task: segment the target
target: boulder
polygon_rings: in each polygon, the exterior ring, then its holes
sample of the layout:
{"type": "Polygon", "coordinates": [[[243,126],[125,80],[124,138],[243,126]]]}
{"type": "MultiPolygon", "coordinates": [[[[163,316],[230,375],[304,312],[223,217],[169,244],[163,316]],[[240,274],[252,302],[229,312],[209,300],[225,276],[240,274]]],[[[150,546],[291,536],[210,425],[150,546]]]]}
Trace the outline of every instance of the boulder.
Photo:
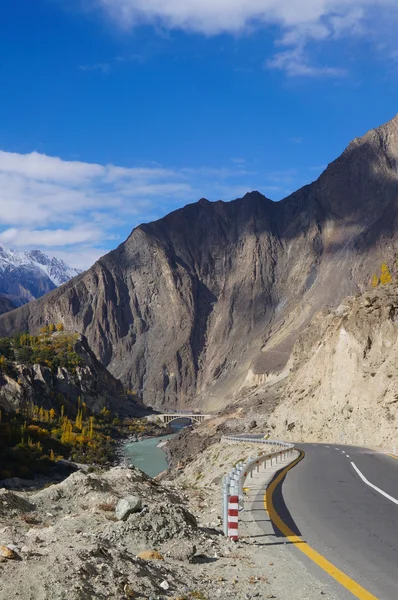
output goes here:
{"type": "Polygon", "coordinates": [[[164,560],[164,558],[160,552],[153,550],[149,550],[151,551],[144,551],[139,554],[138,553],[138,558],[140,558],[144,560],[164,560]]]}
{"type": "Polygon", "coordinates": [[[0,545],[0,556],[6,559],[15,559],[17,558],[17,554],[10,548],[6,546],[2,545],[0,545]]]}
{"type": "Polygon", "coordinates": [[[141,511],[142,507],[142,503],[140,498],[135,496],[128,496],[118,501],[115,511],[116,518],[120,521],[126,521],[130,514],[141,511]]]}

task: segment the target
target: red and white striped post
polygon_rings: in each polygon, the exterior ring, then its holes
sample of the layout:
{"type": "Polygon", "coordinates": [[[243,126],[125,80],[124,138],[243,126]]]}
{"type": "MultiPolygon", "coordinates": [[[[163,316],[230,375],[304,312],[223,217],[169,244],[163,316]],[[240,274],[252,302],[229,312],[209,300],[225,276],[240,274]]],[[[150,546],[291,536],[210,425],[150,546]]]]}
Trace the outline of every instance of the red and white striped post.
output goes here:
{"type": "Polygon", "coordinates": [[[228,536],[231,540],[236,541],[238,540],[238,527],[239,503],[238,488],[235,486],[231,486],[231,494],[228,500],[228,536]]]}

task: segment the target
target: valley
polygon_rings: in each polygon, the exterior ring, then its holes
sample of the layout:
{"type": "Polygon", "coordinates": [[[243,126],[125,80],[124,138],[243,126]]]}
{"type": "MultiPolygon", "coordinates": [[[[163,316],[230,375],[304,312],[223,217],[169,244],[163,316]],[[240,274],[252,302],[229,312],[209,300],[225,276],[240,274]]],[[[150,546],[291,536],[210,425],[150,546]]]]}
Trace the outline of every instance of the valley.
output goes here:
{"type": "MultiPolygon", "coordinates": [[[[242,539],[235,545],[221,534],[221,479],[232,467],[258,451],[253,441],[230,447],[222,436],[239,433],[292,442],[311,451],[320,443],[365,448],[365,455],[387,467],[380,452],[396,454],[397,393],[398,229],[398,122],[398,117],[352,142],[339,158],[328,166],[318,180],[276,203],[254,191],[231,203],[200,200],[153,222],[135,227],[127,240],[88,269],[36,299],[0,315],[0,594],[11,598],[13,577],[18,577],[23,599],[63,600],[68,587],[68,599],[105,598],[253,599],[266,596],[289,600],[298,581],[305,599],[315,600],[321,593],[334,600],[343,597],[337,586],[306,565],[279,546],[278,535],[262,527],[263,518],[250,517],[247,498],[242,539]],[[190,415],[193,425],[167,437],[165,427],[176,416],[190,415]],[[119,501],[136,506],[126,518],[119,518],[119,501]],[[60,570],[66,563],[71,574],[69,586],[60,570]],[[168,443],[158,449],[160,439],[168,443]]],[[[286,498],[292,498],[302,483],[296,471],[285,482],[286,498]]],[[[263,474],[256,494],[264,495],[278,471],[263,474]]],[[[308,530],[318,546],[315,510],[313,524],[308,530]]],[[[293,511],[307,516],[308,498],[303,509],[299,502],[293,511]]],[[[325,551],[335,559],[333,536],[325,551]]],[[[351,569],[357,580],[362,554],[351,569]]],[[[384,588],[390,600],[393,577],[384,588]]],[[[361,494],[361,482],[355,482],[355,495],[361,494]]],[[[367,587],[377,589],[372,579],[366,579],[367,587]]],[[[338,470],[351,477],[338,460],[338,470]]]]}

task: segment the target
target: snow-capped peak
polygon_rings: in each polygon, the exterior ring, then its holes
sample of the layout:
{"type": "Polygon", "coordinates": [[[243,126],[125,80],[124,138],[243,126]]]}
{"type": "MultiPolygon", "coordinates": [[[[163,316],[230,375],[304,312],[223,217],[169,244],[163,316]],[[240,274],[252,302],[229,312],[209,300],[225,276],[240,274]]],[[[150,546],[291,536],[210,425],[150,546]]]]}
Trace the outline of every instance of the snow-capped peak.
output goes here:
{"type": "Polygon", "coordinates": [[[22,268],[35,270],[38,269],[44,273],[50,280],[57,287],[68,281],[72,278],[81,273],[81,271],[69,266],[62,260],[55,257],[50,257],[39,250],[35,250],[24,252],[20,252],[0,246],[0,271],[22,268]]]}

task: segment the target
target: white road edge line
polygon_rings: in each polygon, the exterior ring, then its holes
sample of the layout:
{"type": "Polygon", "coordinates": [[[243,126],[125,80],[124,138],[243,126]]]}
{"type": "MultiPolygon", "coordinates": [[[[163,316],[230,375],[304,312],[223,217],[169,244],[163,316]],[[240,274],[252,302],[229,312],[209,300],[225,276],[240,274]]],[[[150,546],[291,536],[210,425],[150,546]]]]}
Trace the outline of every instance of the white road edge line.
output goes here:
{"type": "Polygon", "coordinates": [[[388,499],[394,503],[398,505],[398,500],[394,498],[373,484],[369,482],[353,462],[351,462],[351,465],[365,484],[366,484],[370,487],[375,490],[388,499]]]}

